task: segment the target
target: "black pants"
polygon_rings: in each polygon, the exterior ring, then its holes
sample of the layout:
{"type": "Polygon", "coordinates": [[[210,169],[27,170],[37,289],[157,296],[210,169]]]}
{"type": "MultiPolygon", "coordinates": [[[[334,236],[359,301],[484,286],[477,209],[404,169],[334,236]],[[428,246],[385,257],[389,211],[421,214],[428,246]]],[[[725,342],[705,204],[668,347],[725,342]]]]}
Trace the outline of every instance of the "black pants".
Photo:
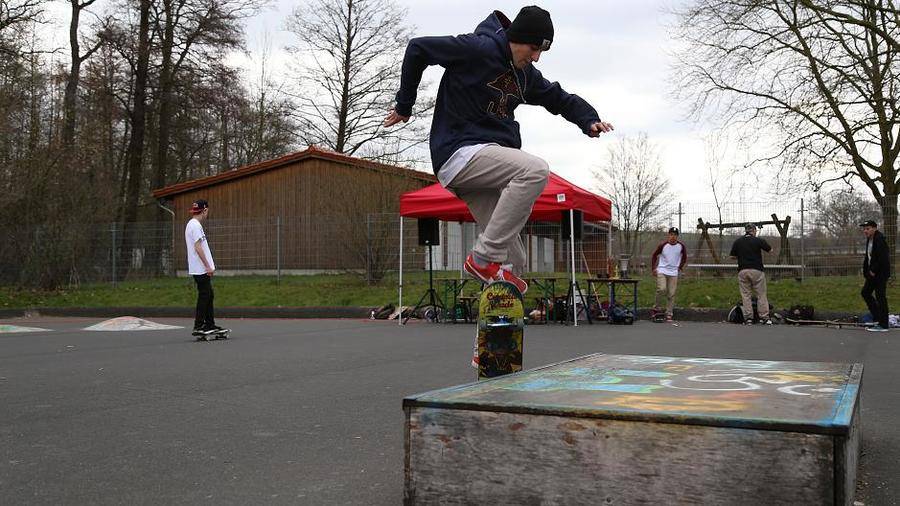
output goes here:
{"type": "Polygon", "coordinates": [[[882,328],[889,328],[888,314],[888,307],[886,293],[887,278],[869,278],[868,275],[865,279],[865,283],[861,291],[861,295],[865,301],[873,317],[882,328]]]}
{"type": "Polygon", "coordinates": [[[198,295],[196,307],[194,328],[196,329],[205,326],[211,326],[215,325],[213,311],[213,303],[214,295],[210,276],[206,274],[200,275],[193,275],[198,291],[198,295]]]}

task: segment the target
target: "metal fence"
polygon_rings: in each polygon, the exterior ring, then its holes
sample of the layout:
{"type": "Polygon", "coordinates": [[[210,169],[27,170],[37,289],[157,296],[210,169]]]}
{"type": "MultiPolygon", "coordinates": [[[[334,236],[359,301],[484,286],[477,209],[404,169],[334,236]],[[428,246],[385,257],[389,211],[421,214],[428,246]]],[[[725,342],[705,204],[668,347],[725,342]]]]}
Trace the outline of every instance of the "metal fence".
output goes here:
{"type": "MultiPolygon", "coordinates": [[[[651,251],[665,238],[668,227],[678,226],[689,256],[688,276],[722,276],[734,272],[734,260],[728,256],[732,242],[743,233],[744,222],[763,223],[760,235],[774,247],[764,260],[777,273],[792,277],[857,275],[865,242],[857,224],[864,219],[885,220],[872,202],[837,221],[828,209],[801,199],[795,202],[728,203],[724,204],[674,203],[641,231],[632,231],[618,224],[584,223],[581,238],[575,241],[575,270],[581,274],[602,275],[623,256],[629,258],[629,271],[638,274],[649,273],[651,251]]],[[[209,220],[204,224],[219,274],[262,274],[278,276],[320,273],[354,273],[374,283],[396,275],[400,268],[401,218],[394,213],[353,216],[292,216],[235,220],[209,220]]],[[[25,284],[36,276],[55,276],[60,284],[106,283],[186,274],[184,221],[177,222],[120,224],[83,224],[74,229],[43,227],[11,232],[0,246],[0,264],[4,284],[25,284]]],[[[559,223],[528,223],[521,234],[527,253],[527,271],[564,276],[573,261],[567,227],[559,223]]],[[[439,223],[439,243],[430,248],[433,269],[448,277],[457,274],[478,233],[475,224],[439,223]]],[[[403,271],[413,273],[428,270],[429,248],[418,241],[417,219],[404,219],[403,224],[403,271]]]]}

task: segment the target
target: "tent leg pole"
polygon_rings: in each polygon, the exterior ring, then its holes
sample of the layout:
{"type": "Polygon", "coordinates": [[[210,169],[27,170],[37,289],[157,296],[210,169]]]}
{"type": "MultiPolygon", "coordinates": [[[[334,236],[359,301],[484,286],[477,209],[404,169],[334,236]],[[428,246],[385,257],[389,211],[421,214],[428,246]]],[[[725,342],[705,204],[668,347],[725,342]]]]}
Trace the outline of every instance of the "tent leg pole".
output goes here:
{"type": "Polygon", "coordinates": [[[460,230],[460,251],[459,278],[460,280],[464,279],[464,270],[463,266],[467,257],[466,238],[464,223],[463,221],[458,222],[460,230]]]}
{"type": "Polygon", "coordinates": [[[575,289],[576,285],[575,272],[575,256],[574,233],[574,210],[570,208],[570,240],[571,262],[571,274],[572,278],[571,282],[572,288],[572,307],[574,327],[578,327],[577,314],[576,292],[575,289]]]}
{"type": "Polygon", "coordinates": [[[398,308],[399,314],[398,321],[398,325],[403,325],[402,310],[402,298],[403,276],[403,227],[404,221],[402,216],[400,216],[400,238],[399,267],[398,299],[398,308]]]}

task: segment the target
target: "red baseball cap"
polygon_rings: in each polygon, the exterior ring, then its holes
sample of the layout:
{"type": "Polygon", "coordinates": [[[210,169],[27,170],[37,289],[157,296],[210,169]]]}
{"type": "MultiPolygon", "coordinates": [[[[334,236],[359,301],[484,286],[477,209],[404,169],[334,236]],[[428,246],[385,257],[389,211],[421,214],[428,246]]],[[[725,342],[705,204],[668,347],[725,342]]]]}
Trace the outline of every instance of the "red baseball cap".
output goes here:
{"type": "Polygon", "coordinates": [[[203,210],[208,208],[208,204],[206,200],[200,199],[193,202],[189,211],[192,214],[200,214],[203,210]]]}

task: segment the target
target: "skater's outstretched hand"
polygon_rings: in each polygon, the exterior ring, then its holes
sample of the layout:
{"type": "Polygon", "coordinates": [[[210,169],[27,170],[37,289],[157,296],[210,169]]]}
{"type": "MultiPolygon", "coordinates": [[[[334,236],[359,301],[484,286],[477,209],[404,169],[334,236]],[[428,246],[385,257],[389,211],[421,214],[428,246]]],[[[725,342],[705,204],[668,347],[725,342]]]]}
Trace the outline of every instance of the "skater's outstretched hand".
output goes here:
{"type": "Polygon", "coordinates": [[[395,109],[391,109],[388,114],[385,118],[383,124],[384,127],[389,127],[394,125],[400,122],[407,122],[410,118],[410,116],[403,116],[397,113],[395,109]]]}
{"type": "Polygon", "coordinates": [[[614,130],[613,124],[606,122],[601,121],[595,123],[591,125],[590,131],[588,135],[591,137],[598,137],[602,133],[607,133],[614,130]]]}

